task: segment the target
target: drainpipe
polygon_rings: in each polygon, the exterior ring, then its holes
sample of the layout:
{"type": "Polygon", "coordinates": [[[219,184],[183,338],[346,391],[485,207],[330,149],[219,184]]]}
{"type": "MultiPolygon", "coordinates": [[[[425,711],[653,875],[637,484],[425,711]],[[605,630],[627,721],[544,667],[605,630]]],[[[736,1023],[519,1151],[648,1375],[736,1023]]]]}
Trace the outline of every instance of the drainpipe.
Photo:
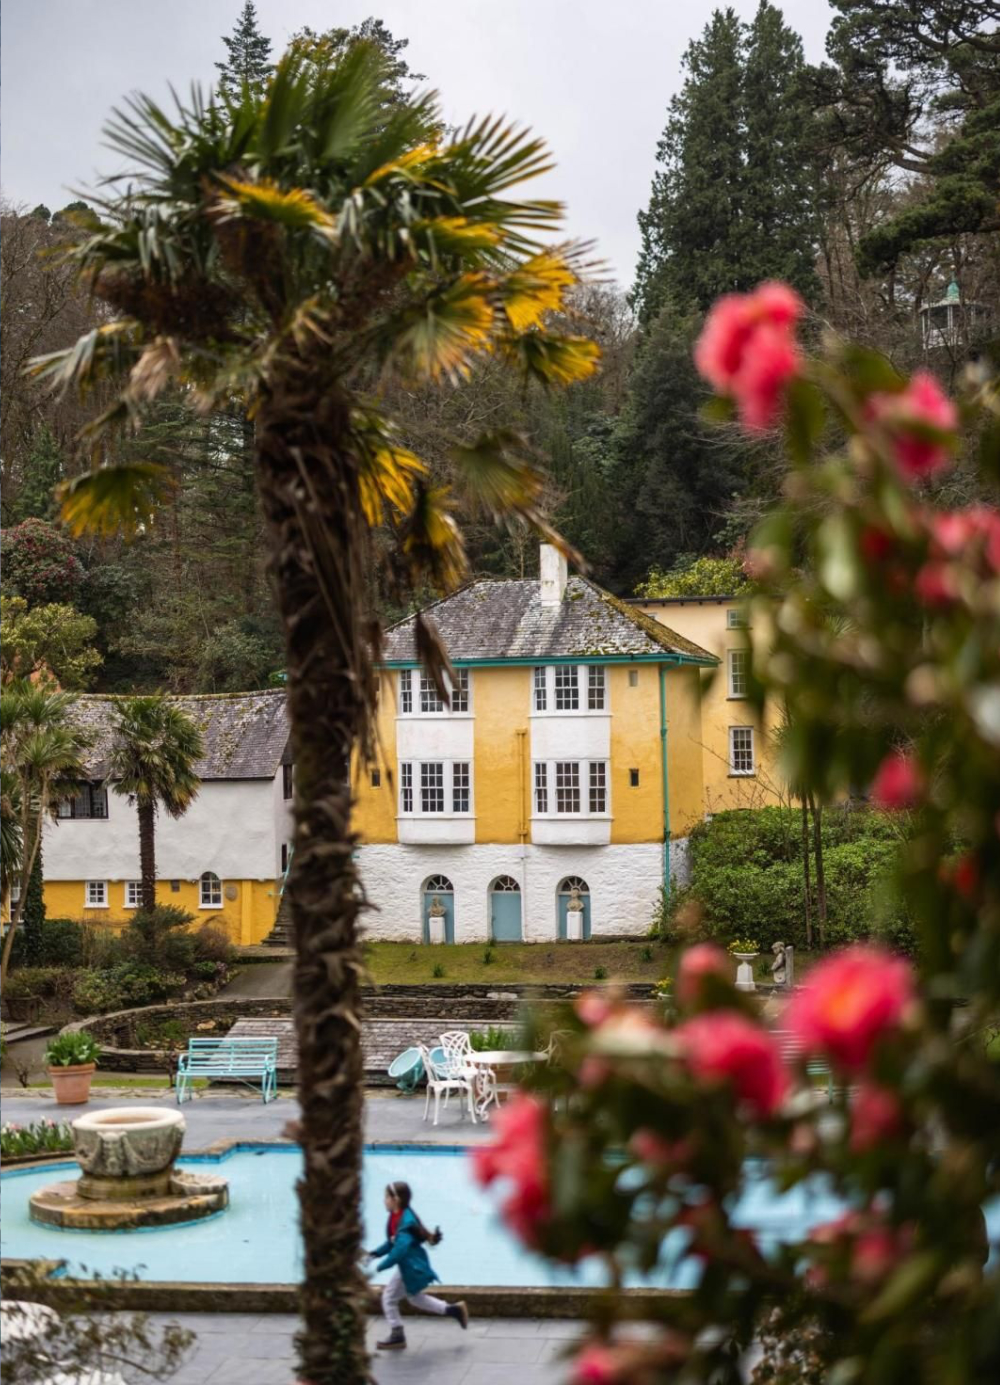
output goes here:
{"type": "Polygon", "coordinates": [[[663,886],[668,899],[670,888],[670,833],[667,728],[666,707],[666,668],[662,663],[659,667],[660,731],[662,798],[663,804],[663,886]]]}
{"type": "Polygon", "coordinates": [[[519,813],[518,834],[520,846],[522,910],[522,939],[526,938],[528,917],[527,862],[528,817],[526,804],[527,782],[527,728],[516,729],[517,746],[519,797],[519,813]]]}

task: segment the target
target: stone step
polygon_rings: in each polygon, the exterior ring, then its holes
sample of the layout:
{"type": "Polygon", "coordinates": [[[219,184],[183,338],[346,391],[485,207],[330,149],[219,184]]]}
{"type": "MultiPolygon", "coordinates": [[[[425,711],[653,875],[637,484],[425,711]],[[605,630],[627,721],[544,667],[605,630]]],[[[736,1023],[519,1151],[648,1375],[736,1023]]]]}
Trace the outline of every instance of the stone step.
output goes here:
{"type": "Polygon", "coordinates": [[[58,1026],[54,1025],[37,1025],[25,1023],[4,1024],[3,1034],[5,1042],[9,1045],[21,1041],[48,1036],[57,1032],[58,1026]]]}

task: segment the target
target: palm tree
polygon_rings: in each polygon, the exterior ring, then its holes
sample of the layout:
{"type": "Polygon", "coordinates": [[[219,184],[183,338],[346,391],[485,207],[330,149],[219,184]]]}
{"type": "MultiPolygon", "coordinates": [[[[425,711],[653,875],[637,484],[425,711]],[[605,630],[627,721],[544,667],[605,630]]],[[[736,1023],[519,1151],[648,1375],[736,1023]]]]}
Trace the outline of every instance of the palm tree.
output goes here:
{"type": "Polygon", "coordinates": [[[17,775],[5,765],[0,770],[0,897],[5,903],[12,883],[19,877],[22,842],[20,822],[20,787],[17,775]]]}
{"type": "Polygon", "coordinates": [[[50,691],[47,687],[19,680],[7,686],[0,695],[0,741],[5,769],[4,792],[4,852],[18,844],[19,898],[12,912],[0,962],[0,987],[5,984],[15,935],[21,922],[28,893],[28,883],[38,855],[46,815],[54,815],[59,801],[77,788],[85,774],[84,755],[89,739],[70,714],[75,699],[70,694],[50,691]],[[16,813],[16,826],[10,819],[16,813]]]}
{"type": "MultiPolygon", "coordinates": [[[[492,118],[447,135],[434,95],[403,98],[387,89],[384,61],[370,45],[360,43],[329,63],[293,49],[282,60],[264,97],[207,104],[198,91],[170,117],[146,97],[135,97],[107,128],[107,141],[130,165],[120,197],[102,204],[107,222],[73,251],[96,294],[120,314],[66,351],[37,364],[58,383],[86,390],[111,377],[126,378],[124,390],[90,430],[95,440],[113,424],[132,422],[169,383],[205,412],[241,397],[254,421],[256,478],[269,532],[277,597],[285,631],[288,699],[297,782],[295,847],[289,889],[297,952],[294,979],[304,1166],[299,1192],[305,1248],[300,1373],[316,1385],[358,1385],[367,1378],[363,1323],[367,1289],[359,1268],[362,1100],[357,880],[352,855],[350,761],[354,747],[369,751],[380,635],[369,601],[371,574],[381,562],[397,598],[424,581],[447,590],[463,576],[466,555],[454,513],[459,497],[492,515],[516,516],[547,531],[536,506],[542,480],[507,430],[453,446],[451,485],[432,479],[421,460],[401,445],[381,398],[390,382],[458,380],[486,352],[504,358],[528,381],[563,385],[592,372],[598,353],[593,343],[547,326],[577,279],[580,247],[543,247],[534,236],[559,225],[558,203],[509,197],[510,189],[550,167],[543,143],[492,118]]],[[[101,465],[64,492],[64,515],[72,527],[146,523],[164,479],[151,467],[101,465]]],[[[430,624],[417,621],[418,655],[442,690],[448,660],[430,624]]]]}
{"type": "Polygon", "coordinates": [[[125,698],[115,706],[112,721],[113,738],[105,776],[115,792],[136,805],[138,819],[142,910],[153,910],[156,901],[155,820],[159,807],[175,820],[184,814],[197,795],[201,782],[194,768],[203,753],[203,738],[197,726],[183,710],[160,695],[125,698]]]}

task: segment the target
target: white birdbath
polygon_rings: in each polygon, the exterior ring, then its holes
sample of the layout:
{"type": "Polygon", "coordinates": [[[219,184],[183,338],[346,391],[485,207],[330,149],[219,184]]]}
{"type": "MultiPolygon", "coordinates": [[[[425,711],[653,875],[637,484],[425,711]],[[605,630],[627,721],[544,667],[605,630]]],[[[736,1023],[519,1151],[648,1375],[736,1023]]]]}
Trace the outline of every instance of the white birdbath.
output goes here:
{"type": "Polygon", "coordinates": [[[753,975],[752,963],[760,955],[757,951],[753,953],[737,953],[733,954],[739,962],[735,984],[736,988],[743,991],[755,991],[756,987],[753,975]]]}

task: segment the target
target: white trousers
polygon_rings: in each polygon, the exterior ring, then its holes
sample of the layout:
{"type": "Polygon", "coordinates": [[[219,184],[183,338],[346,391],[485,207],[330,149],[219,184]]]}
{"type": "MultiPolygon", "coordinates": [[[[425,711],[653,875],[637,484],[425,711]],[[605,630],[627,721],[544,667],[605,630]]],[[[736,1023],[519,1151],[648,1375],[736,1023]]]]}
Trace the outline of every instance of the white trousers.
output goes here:
{"type": "Polygon", "coordinates": [[[399,1308],[400,1301],[405,1298],[411,1305],[424,1312],[439,1315],[444,1315],[449,1305],[445,1301],[423,1292],[408,1295],[400,1270],[396,1267],[382,1290],[382,1301],[383,1313],[391,1329],[402,1327],[402,1320],[399,1308]]]}

